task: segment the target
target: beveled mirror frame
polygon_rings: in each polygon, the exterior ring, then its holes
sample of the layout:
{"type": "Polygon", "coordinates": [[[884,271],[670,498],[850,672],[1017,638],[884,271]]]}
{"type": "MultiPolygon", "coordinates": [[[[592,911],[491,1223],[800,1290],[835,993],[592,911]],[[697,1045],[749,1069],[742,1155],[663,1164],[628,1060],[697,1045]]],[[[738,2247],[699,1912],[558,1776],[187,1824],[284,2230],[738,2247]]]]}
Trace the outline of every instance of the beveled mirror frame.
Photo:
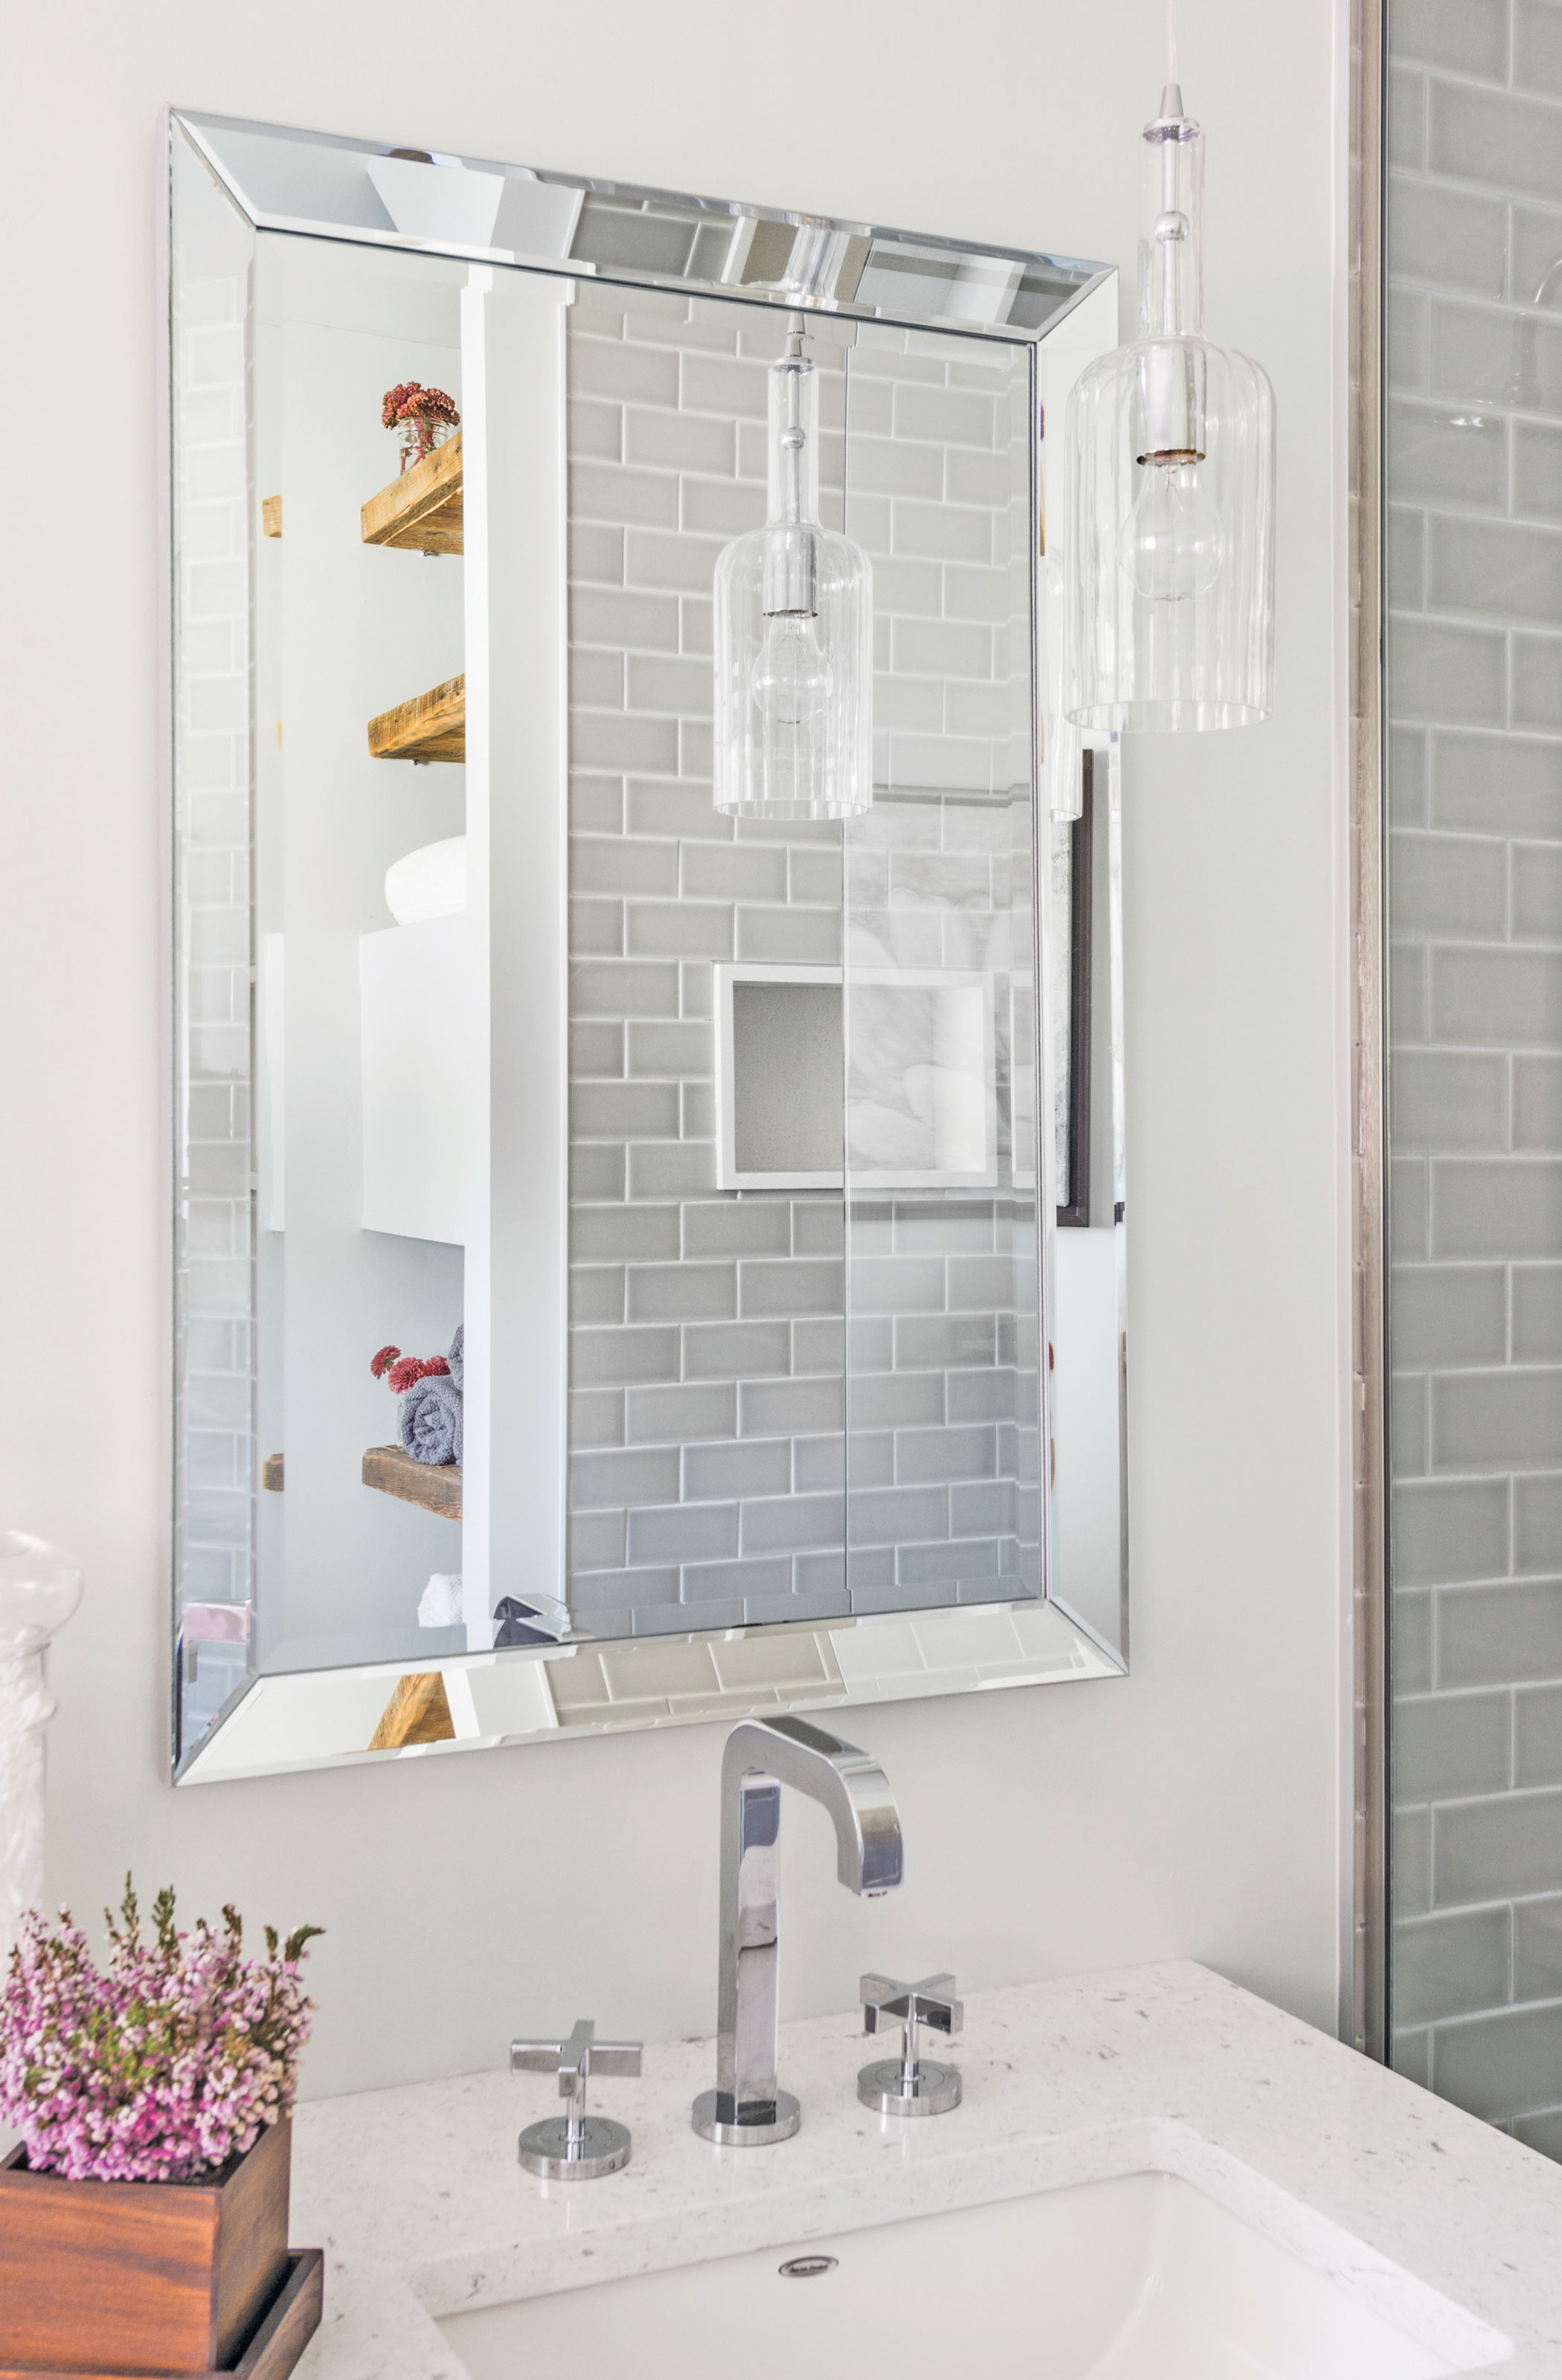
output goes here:
{"type": "MultiPolygon", "coordinates": [[[[915,235],[883,227],[173,110],[167,115],[168,202],[160,212],[160,284],[170,329],[163,358],[165,511],[170,545],[164,588],[165,815],[169,822],[171,1084],[172,1570],[170,1773],[178,1783],[721,1718],[1119,1674],[1127,1670],[1127,1571],[1123,1558],[1120,1642],[1108,1645],[1055,1593],[1049,1487],[1043,1597],[1035,1602],[982,1604],[603,1642],[583,1637],[502,1650],[258,1675],[252,1663],[199,1738],[187,1741],[181,1706],[186,1661],[184,1548],[189,1423],[182,1372],[188,1184],[181,1132],[187,1087],[183,1043],[186,955],[179,944],[177,641],[179,634],[175,490],[174,176],[179,143],[197,155],[250,229],[396,249],[563,276],[991,339],[1031,349],[1032,421],[1038,418],[1042,343],[1091,301],[1106,346],[1116,340],[1116,269],[1067,257],[915,235]],[[416,162],[486,181],[440,184],[453,194],[482,192],[492,247],[384,228],[353,195],[373,161],[416,162]],[[384,1742],[391,1706],[433,1681],[452,1730],[421,1742],[415,1727],[384,1742]]],[[[1038,829],[1044,827],[1038,725],[1033,722],[1031,781],[1038,829]]],[[[1031,553],[1032,647],[1041,615],[1038,546],[1031,553]]],[[[1031,518],[1041,514],[1040,439],[1031,450],[1031,518]]],[[[257,524],[245,529],[251,584],[257,524]]],[[[1126,1548],[1127,1459],[1119,1475],[1126,1548]]],[[[255,1544],[251,1481],[249,1559],[255,1544]]],[[[1055,1228],[1039,1195],[1043,1232],[1055,1228]]]]}

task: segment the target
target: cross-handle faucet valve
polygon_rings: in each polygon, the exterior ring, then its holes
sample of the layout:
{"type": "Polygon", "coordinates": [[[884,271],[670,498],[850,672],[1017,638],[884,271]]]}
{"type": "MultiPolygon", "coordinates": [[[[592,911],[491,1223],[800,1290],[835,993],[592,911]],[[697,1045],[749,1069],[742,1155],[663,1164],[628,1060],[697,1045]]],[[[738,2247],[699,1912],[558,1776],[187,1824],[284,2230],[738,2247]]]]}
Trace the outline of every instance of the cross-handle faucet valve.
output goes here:
{"type": "Polygon", "coordinates": [[[865,2033],[872,2035],[898,2024],[903,2034],[900,2058],[873,2062],[860,2070],[857,2093],[861,2103],[884,2115],[917,2116],[945,2113],[960,2104],[962,2086],[958,2070],[920,2058],[918,2029],[924,2026],[948,2036],[959,2031],[963,2022],[963,2004],[955,1997],[956,1978],[945,1972],[909,1984],[875,1973],[862,1975],[860,1985],[865,2033]]]}
{"type": "Polygon", "coordinates": [[[638,2042],[598,2042],[593,2020],[578,2020],[567,2039],[519,2040],[511,2043],[510,2070],[557,2070],[559,2095],[568,2102],[567,2116],[544,2119],[527,2128],[519,2136],[519,2162],[525,2169],[546,2179],[590,2180],[621,2169],[630,2159],[631,2135],[620,2122],[586,2113],[587,2082],[592,2074],[640,2076],[643,2046],[638,2042]]]}

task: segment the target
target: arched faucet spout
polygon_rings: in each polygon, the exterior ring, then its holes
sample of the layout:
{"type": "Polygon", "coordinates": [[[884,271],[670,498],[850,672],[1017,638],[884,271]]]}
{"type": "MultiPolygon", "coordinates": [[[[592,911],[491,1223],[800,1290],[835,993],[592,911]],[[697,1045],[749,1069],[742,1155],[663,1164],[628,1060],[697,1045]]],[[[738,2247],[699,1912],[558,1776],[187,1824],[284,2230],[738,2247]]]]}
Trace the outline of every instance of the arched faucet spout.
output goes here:
{"type": "Polygon", "coordinates": [[[778,1846],[781,1787],[788,1784],[820,1803],[830,1814],[836,1834],[838,1880],[860,1896],[876,1899],[903,1881],[902,1840],[897,1811],[885,1772],[861,1751],[802,1718],[740,1721],[728,1738],[723,1757],[717,2070],[716,2088],[697,2097],[692,2119],[697,2133],[725,2144],[750,2144],[784,2140],[796,2131],[801,2117],[796,2100],[778,2087],[778,1846]]]}

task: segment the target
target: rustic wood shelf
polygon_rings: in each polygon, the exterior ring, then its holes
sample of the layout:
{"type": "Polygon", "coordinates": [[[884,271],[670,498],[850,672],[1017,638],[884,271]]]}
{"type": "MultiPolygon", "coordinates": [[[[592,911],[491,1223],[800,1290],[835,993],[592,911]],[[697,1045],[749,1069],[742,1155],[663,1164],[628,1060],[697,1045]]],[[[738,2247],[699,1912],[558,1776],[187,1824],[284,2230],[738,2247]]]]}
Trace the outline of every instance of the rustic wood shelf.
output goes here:
{"type": "Polygon", "coordinates": [[[364,542],[403,550],[459,554],[463,552],[463,474],[461,432],[458,431],[361,506],[361,535],[364,542]]]}
{"type": "Polygon", "coordinates": [[[368,722],[369,753],[374,758],[465,762],[465,674],[460,675],[391,709],[368,722]]]}
{"type": "Polygon", "coordinates": [[[361,1475],[363,1484],[458,1522],[462,1519],[463,1472],[458,1464],[433,1465],[417,1463],[399,1444],[372,1447],[363,1453],[361,1475]]]}
{"type": "Polygon", "coordinates": [[[397,1749],[410,1745],[454,1740],[456,1731],[442,1672],[406,1673],[399,1679],[367,1748],[371,1750],[397,1749]]]}

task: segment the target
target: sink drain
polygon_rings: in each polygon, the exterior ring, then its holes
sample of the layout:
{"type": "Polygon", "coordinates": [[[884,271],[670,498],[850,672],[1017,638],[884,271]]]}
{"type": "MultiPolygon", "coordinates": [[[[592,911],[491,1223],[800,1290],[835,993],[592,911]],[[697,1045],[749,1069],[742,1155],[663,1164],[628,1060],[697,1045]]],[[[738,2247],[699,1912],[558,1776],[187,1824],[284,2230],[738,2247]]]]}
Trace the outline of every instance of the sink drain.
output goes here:
{"type": "Polygon", "coordinates": [[[817,2277],[836,2269],[838,2260],[830,2255],[817,2254],[798,2256],[783,2263],[777,2270],[782,2277],[801,2278],[817,2277]]]}

